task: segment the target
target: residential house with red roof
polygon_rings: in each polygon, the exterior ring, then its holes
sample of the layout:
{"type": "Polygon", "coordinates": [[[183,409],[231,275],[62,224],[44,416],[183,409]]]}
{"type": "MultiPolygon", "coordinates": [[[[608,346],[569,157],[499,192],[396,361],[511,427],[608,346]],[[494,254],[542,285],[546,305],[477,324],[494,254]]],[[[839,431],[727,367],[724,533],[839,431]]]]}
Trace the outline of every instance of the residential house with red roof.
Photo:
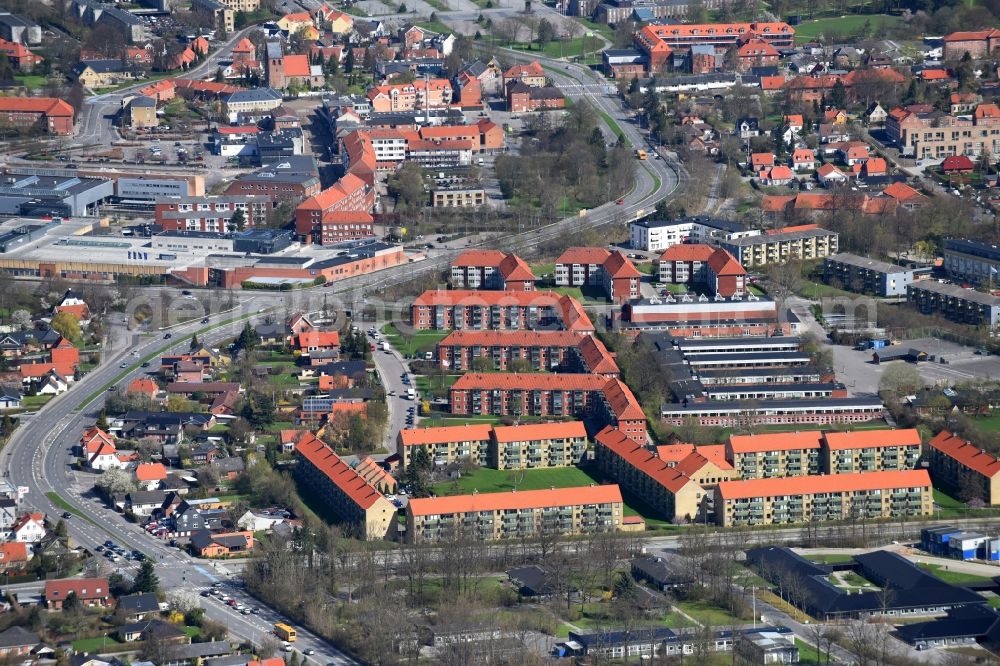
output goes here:
{"type": "Polygon", "coordinates": [[[152,463],[140,463],[133,469],[133,475],[137,486],[142,490],[150,491],[159,489],[161,485],[167,478],[167,468],[161,463],[156,462],[152,463]]]}
{"type": "Polygon", "coordinates": [[[815,169],[816,165],[816,157],[813,149],[803,148],[797,148],[792,152],[791,159],[791,166],[796,172],[803,171],[809,171],[815,169]]]}
{"type": "Polygon", "coordinates": [[[861,170],[861,177],[866,178],[887,176],[889,173],[887,161],[883,158],[879,157],[873,157],[865,161],[861,170]]]}
{"type": "Polygon", "coordinates": [[[944,429],[928,442],[925,452],[932,478],[937,486],[974,495],[980,499],[988,506],[1000,505],[1000,459],[968,441],[944,429]]]}
{"type": "Polygon", "coordinates": [[[425,543],[454,538],[473,524],[476,538],[483,540],[530,538],[543,534],[571,535],[615,531],[622,528],[624,506],[619,485],[605,485],[462,495],[410,499],[406,508],[407,527],[405,538],[408,543],[425,543]],[[509,520],[511,515],[517,515],[519,520],[509,520]]]}
{"type": "Polygon", "coordinates": [[[45,525],[45,514],[41,513],[30,513],[19,516],[11,528],[6,540],[24,544],[37,544],[46,536],[47,532],[45,525]]]}
{"type": "MultiPolygon", "coordinates": [[[[30,559],[27,543],[13,542],[0,543],[0,571],[8,574],[21,572],[26,570],[30,559]]],[[[0,645],[0,657],[6,656],[3,652],[4,645],[0,645]]]]}
{"type": "Polygon", "coordinates": [[[514,253],[506,253],[496,250],[466,250],[453,260],[450,267],[451,285],[459,289],[492,289],[506,291],[534,291],[535,277],[527,263],[514,253]]]}
{"type": "Polygon", "coordinates": [[[367,481],[346,463],[329,447],[309,432],[301,434],[295,444],[297,464],[295,470],[296,477],[313,491],[338,518],[352,527],[354,536],[365,540],[394,538],[397,529],[396,508],[377,488],[367,481]]]}
{"type": "Polygon", "coordinates": [[[780,55],[777,49],[769,43],[761,39],[751,38],[741,44],[737,47],[737,55],[740,71],[747,71],[755,67],[768,67],[777,64],[779,59],[780,55]]]}
{"type": "Polygon", "coordinates": [[[896,200],[899,206],[909,210],[913,210],[922,206],[928,201],[928,197],[906,183],[900,182],[894,182],[888,186],[883,190],[882,194],[896,200]]]}
{"type": "Polygon", "coordinates": [[[790,184],[796,178],[794,173],[789,167],[782,165],[765,168],[759,171],[757,175],[757,179],[761,185],[768,186],[782,186],[790,184]]]}
{"type": "Polygon", "coordinates": [[[672,521],[697,519],[708,496],[705,488],[677,469],[658,457],[645,446],[645,441],[632,438],[620,431],[609,426],[600,431],[594,438],[594,456],[596,464],[603,474],[617,483],[625,493],[640,498],[664,519],[672,521]]]}
{"type": "Polygon", "coordinates": [[[750,159],[751,168],[754,172],[758,172],[762,169],[772,167],[776,164],[776,160],[774,154],[761,152],[762,153],[752,153],[750,159]]]}
{"type": "Polygon", "coordinates": [[[817,179],[824,187],[829,187],[845,183],[849,177],[835,165],[827,163],[820,166],[816,171],[817,179]]]}
{"type": "Polygon", "coordinates": [[[0,38],[0,54],[6,55],[11,66],[20,72],[29,73],[34,69],[34,67],[42,62],[44,58],[30,51],[27,47],[20,43],[10,41],[0,38]]]}
{"type": "Polygon", "coordinates": [[[70,595],[74,595],[80,604],[87,607],[109,607],[114,603],[109,590],[108,580],[104,578],[68,578],[70,579],[47,580],[44,587],[43,596],[46,606],[51,610],[61,610],[66,600],[70,595]]]}
{"type": "Polygon", "coordinates": [[[453,91],[451,82],[446,79],[419,79],[411,83],[403,83],[374,86],[366,93],[374,112],[405,112],[426,109],[441,109],[449,107],[452,101],[453,91]]]}
{"type": "Polygon", "coordinates": [[[547,82],[545,73],[541,64],[536,59],[528,64],[515,64],[503,73],[503,86],[505,90],[512,82],[520,82],[529,87],[536,88],[541,88],[546,86],[547,82]]]}
{"type": "Polygon", "coordinates": [[[968,157],[964,155],[957,155],[946,157],[941,166],[942,172],[946,175],[950,175],[971,174],[975,169],[975,163],[968,157]]]}
{"type": "Polygon", "coordinates": [[[66,291],[61,301],[54,309],[54,315],[64,311],[72,316],[84,326],[90,320],[90,312],[87,303],[76,293],[71,289],[66,291]]]}
{"type": "Polygon", "coordinates": [[[333,356],[326,357],[328,361],[339,361],[340,347],[340,336],[338,331],[311,330],[299,334],[292,337],[292,348],[306,358],[317,351],[332,352],[333,356]]]}

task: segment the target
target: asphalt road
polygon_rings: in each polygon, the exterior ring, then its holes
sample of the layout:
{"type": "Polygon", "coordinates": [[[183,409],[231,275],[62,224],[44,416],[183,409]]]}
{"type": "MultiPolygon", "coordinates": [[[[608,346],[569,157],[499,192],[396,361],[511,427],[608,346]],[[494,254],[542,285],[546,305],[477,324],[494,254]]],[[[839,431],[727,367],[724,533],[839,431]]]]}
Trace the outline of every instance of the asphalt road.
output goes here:
{"type": "MultiPolygon", "coordinates": [[[[30,489],[25,502],[52,517],[64,512],[47,494],[54,493],[74,507],[75,516],[67,522],[71,536],[82,546],[92,549],[110,539],[130,549],[139,549],[158,563],[157,572],[164,590],[187,589],[196,593],[209,587],[215,580],[223,580],[231,596],[238,596],[249,606],[260,605],[241,591],[229,565],[194,559],[129,523],[120,515],[105,508],[92,492],[93,475],[72,471],[72,448],[84,428],[93,424],[104,400],[103,392],[89,406],[81,404],[92,394],[115,380],[123,371],[118,364],[130,362],[129,375],[118,383],[124,383],[144,372],[138,362],[149,355],[183,351],[188,342],[166,342],[161,331],[147,337],[132,336],[131,344],[112,352],[100,366],[77,382],[70,391],[54,399],[20,427],[5,448],[3,466],[13,483],[30,489]]],[[[243,615],[212,598],[198,597],[208,617],[224,623],[234,636],[257,643],[282,616],[268,610],[258,615],[243,615]]],[[[171,334],[176,341],[195,331],[205,344],[212,345],[235,335],[242,326],[242,321],[217,327],[219,323],[232,318],[233,314],[220,313],[211,317],[209,324],[191,323],[171,328],[171,334]]],[[[352,664],[356,662],[315,635],[300,629],[296,649],[317,651],[310,661],[317,664],[352,664]]],[[[243,310],[254,312],[250,319],[262,318],[263,314],[255,312],[254,299],[249,299],[243,310]]]]}

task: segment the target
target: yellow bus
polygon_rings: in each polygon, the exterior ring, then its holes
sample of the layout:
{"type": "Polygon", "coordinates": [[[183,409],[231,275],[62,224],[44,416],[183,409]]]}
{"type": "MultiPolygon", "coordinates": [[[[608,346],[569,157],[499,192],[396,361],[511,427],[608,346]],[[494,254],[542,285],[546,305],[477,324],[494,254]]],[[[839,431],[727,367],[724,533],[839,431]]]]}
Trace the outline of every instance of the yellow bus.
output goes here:
{"type": "Polygon", "coordinates": [[[647,154],[645,150],[637,149],[636,152],[636,157],[640,160],[646,160],[647,158],[647,154]]]}
{"type": "Polygon", "coordinates": [[[283,623],[276,623],[274,626],[275,634],[281,639],[288,642],[294,642],[297,638],[297,633],[295,629],[288,625],[283,623]]]}

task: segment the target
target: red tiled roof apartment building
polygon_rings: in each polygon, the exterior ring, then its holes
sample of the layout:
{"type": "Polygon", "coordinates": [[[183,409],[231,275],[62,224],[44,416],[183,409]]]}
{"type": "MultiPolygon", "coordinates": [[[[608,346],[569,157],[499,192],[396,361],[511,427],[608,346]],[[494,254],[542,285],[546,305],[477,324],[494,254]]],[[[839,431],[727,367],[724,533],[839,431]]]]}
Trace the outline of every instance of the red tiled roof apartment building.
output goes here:
{"type": "Polygon", "coordinates": [[[374,207],[376,198],[375,189],[371,187],[360,177],[352,173],[348,173],[330,187],[303,201],[295,210],[296,235],[319,244],[330,244],[373,236],[372,226],[373,220],[370,212],[374,207]]]}
{"type": "Polygon", "coordinates": [[[69,135],[73,133],[74,111],[71,105],[65,101],[57,98],[41,97],[28,98],[18,97],[0,97],[0,120],[22,131],[29,131],[35,129],[39,129],[48,134],[61,135],[69,135]]]}
{"type": "Polygon", "coordinates": [[[572,297],[548,292],[453,290],[428,290],[417,297],[411,307],[411,325],[418,330],[447,330],[460,329],[483,330],[502,330],[559,329],[589,334],[594,332],[594,326],[578,301],[572,297]]]}
{"type": "Polygon", "coordinates": [[[491,373],[486,374],[468,373],[459,378],[450,389],[451,412],[456,414],[526,415],[544,417],[592,418],[602,426],[611,424],[638,441],[646,442],[646,418],[638,401],[626,385],[616,378],[608,379],[598,375],[581,374],[491,373]]]}
{"type": "Polygon", "coordinates": [[[369,540],[395,537],[396,528],[396,508],[376,487],[348,465],[330,448],[307,431],[300,434],[295,445],[297,463],[295,473],[299,480],[306,485],[342,520],[356,530],[355,537],[369,540]]]}
{"type": "Polygon", "coordinates": [[[1000,459],[988,453],[964,439],[946,430],[939,433],[928,443],[927,452],[930,473],[938,485],[953,490],[961,490],[979,497],[986,505],[1000,505],[1000,459]]]}
{"type": "Polygon", "coordinates": [[[573,247],[568,249],[556,260],[554,276],[556,285],[574,287],[596,286],[601,287],[608,298],[617,304],[639,296],[639,282],[642,275],[621,251],[612,251],[599,247],[573,247]]]}
{"type": "Polygon", "coordinates": [[[502,252],[497,250],[465,250],[451,264],[451,285],[458,289],[485,289],[507,291],[532,291],[534,287],[535,277],[527,263],[515,254],[502,252]]]}
{"type": "Polygon", "coordinates": [[[724,249],[702,244],[678,244],[669,248],[659,257],[658,270],[660,282],[680,284],[706,284],[712,292],[727,298],[735,296],[743,296],[746,292],[746,271],[732,255],[724,249]]]}
{"type": "Polygon", "coordinates": [[[724,527],[739,525],[764,525],[859,518],[874,519],[930,515],[933,509],[933,491],[927,470],[902,470],[803,477],[773,478],[723,482],[718,485],[715,498],[716,523],[724,527]]]}
{"type": "Polygon", "coordinates": [[[467,459],[481,466],[497,469],[516,469],[562,467],[578,464],[583,459],[588,447],[586,428],[581,421],[571,421],[499,427],[478,424],[432,428],[403,429],[398,433],[397,441],[404,469],[418,450],[423,450],[434,465],[446,465],[467,459]]]}
{"type": "Polygon", "coordinates": [[[607,427],[595,436],[595,461],[602,473],[615,480],[625,492],[641,499],[663,517],[669,520],[693,520],[699,515],[706,493],[703,487],[680,469],[657,457],[639,441],[614,428],[607,427]]]}
{"type": "Polygon", "coordinates": [[[751,40],[763,42],[771,47],[779,48],[794,46],[795,29],[783,22],[767,23],[756,23],[678,24],[656,25],[647,25],[634,35],[634,43],[648,58],[648,72],[655,74],[671,69],[672,56],[675,50],[689,51],[693,45],[708,45],[725,50],[751,40]]]}
{"type": "Polygon", "coordinates": [[[1000,30],[992,28],[987,30],[959,32],[954,32],[943,37],[943,55],[945,61],[956,61],[961,59],[967,52],[974,60],[992,55],[996,50],[1000,49],[1000,30]]]}
{"type": "Polygon", "coordinates": [[[613,531],[621,528],[623,519],[623,503],[620,488],[616,485],[596,485],[543,490],[534,490],[411,499],[406,508],[407,527],[406,541],[411,543],[430,542],[459,537],[487,540],[534,537],[541,534],[566,535],[613,531]]]}
{"type": "Polygon", "coordinates": [[[594,336],[566,331],[470,331],[460,330],[453,332],[439,342],[437,348],[438,361],[445,367],[457,372],[472,369],[506,371],[514,361],[525,361],[536,372],[556,370],[596,374],[611,377],[619,377],[620,370],[613,356],[601,341],[594,336]]]}

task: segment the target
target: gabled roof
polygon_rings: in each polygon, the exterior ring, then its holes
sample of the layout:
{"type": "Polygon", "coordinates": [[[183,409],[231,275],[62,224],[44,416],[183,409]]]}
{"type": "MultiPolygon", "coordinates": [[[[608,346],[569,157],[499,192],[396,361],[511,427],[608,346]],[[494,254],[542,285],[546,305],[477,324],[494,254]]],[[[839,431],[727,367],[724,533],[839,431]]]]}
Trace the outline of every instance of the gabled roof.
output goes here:
{"type": "Polygon", "coordinates": [[[819,449],[823,433],[818,431],[794,432],[741,435],[731,435],[729,439],[729,446],[734,453],[749,453],[782,450],[805,449],[819,449]]]}
{"type": "Polygon", "coordinates": [[[166,479],[167,471],[163,463],[142,463],[137,466],[135,470],[135,476],[138,481],[161,481],[166,479]]]}
{"type": "Polygon", "coordinates": [[[71,593],[75,593],[78,599],[85,600],[104,599],[110,596],[107,578],[72,578],[68,579],[46,580],[44,588],[44,598],[48,601],[64,601],[71,593]]]}
{"type": "Polygon", "coordinates": [[[570,247],[561,254],[555,263],[558,264],[603,264],[610,254],[610,251],[602,247],[570,247]]]}
{"type": "Polygon", "coordinates": [[[586,438],[586,429],[582,421],[571,421],[567,422],[558,422],[509,426],[498,426],[493,429],[495,439],[499,442],[520,442],[553,439],[586,438]]]}
{"type": "Polygon", "coordinates": [[[616,250],[608,256],[603,265],[605,272],[613,278],[641,278],[642,275],[630,260],[620,250],[616,250]]]}
{"type": "Polygon", "coordinates": [[[708,262],[709,267],[716,276],[733,275],[746,275],[746,270],[729,252],[721,248],[717,248],[713,253],[708,262]]]}
{"type": "Polygon", "coordinates": [[[919,446],[921,442],[920,433],[915,429],[893,429],[891,430],[881,430],[838,432],[829,431],[824,433],[823,437],[829,449],[836,450],[859,448],[874,448],[904,446],[919,446]]]}
{"type": "Polygon", "coordinates": [[[428,498],[413,498],[408,502],[407,512],[415,516],[454,514],[478,511],[498,511],[531,509],[564,506],[575,506],[623,502],[620,489],[617,484],[490,493],[486,493],[428,498]]]}
{"type": "Polygon", "coordinates": [[[858,473],[835,474],[819,476],[782,477],[719,482],[719,498],[723,500],[796,495],[819,493],[832,493],[884,489],[920,487],[930,487],[931,483],[927,470],[912,470],[885,471],[858,473]]]}
{"type": "Polygon", "coordinates": [[[72,106],[63,100],[55,98],[43,97],[0,97],[0,112],[24,112],[43,113],[49,117],[73,117],[74,113],[72,106]]]}
{"type": "Polygon", "coordinates": [[[346,495],[362,509],[368,509],[381,499],[385,501],[381,493],[361,477],[348,465],[329,447],[311,433],[305,433],[300,437],[295,446],[296,453],[300,455],[307,460],[323,474],[346,495]]]}
{"type": "Polygon", "coordinates": [[[399,431],[399,439],[403,446],[410,446],[456,442],[475,441],[480,441],[484,442],[489,440],[492,426],[484,424],[469,424],[471,425],[404,429],[399,431]]]}
{"type": "Polygon", "coordinates": [[[712,256],[715,251],[715,247],[704,244],[677,244],[668,248],[660,255],[659,260],[664,261],[706,262],[712,256]]]}
{"type": "Polygon", "coordinates": [[[654,482],[675,494],[692,481],[688,476],[682,474],[635,441],[619,430],[608,426],[595,436],[595,444],[606,447],[654,482]]]}
{"type": "Polygon", "coordinates": [[[1000,460],[964,439],[944,429],[929,442],[930,447],[955,460],[964,466],[988,478],[992,478],[1000,472],[1000,460]]]}
{"type": "Polygon", "coordinates": [[[902,182],[897,181],[891,184],[884,189],[882,194],[893,198],[902,203],[916,199],[923,199],[927,197],[914,188],[902,182]]]}

